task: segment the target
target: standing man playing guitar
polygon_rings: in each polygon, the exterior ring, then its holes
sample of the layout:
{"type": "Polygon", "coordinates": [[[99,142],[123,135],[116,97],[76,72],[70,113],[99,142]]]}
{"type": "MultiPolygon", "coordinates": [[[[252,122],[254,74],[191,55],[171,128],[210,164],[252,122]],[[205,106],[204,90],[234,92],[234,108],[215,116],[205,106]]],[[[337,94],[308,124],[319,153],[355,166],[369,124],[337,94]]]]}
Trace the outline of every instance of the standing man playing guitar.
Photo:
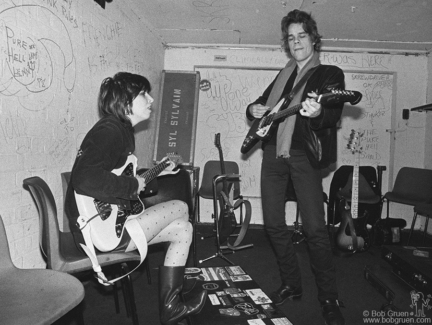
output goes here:
{"type": "MultiPolygon", "coordinates": [[[[151,87],[149,81],[143,76],[124,72],[120,72],[113,77],[106,78],[101,84],[98,101],[98,107],[101,118],[87,134],[82,142],[73,167],[65,204],[65,208],[75,240],[79,245],[83,243],[82,229],[89,226],[94,231],[92,220],[107,220],[113,217],[118,219],[116,215],[112,215],[111,210],[130,211],[131,200],[139,200],[139,193],[147,187],[143,178],[135,175],[115,174],[113,170],[121,169],[135,149],[134,126],[150,117],[153,99],[149,94],[151,87]],[[77,218],[81,219],[84,210],[78,203],[81,196],[94,198],[94,202],[103,202],[112,208],[107,210],[104,205],[98,205],[96,216],[84,216],[89,220],[86,226],[78,229],[77,218]]],[[[153,206],[134,217],[134,227],[139,228],[142,240],[149,245],[162,242],[169,242],[164,263],[159,269],[159,285],[160,319],[162,324],[172,325],[189,315],[197,314],[204,305],[206,297],[205,291],[189,301],[183,303],[179,296],[182,290],[184,271],[192,238],[192,226],[189,221],[188,208],[185,202],[173,200],[153,206]]],[[[118,233],[120,243],[114,249],[129,249],[136,244],[129,236],[133,235],[126,231],[112,229],[115,238],[118,233]]],[[[160,174],[173,173],[173,163],[168,163],[160,174]]],[[[126,229],[131,218],[123,221],[126,229]]],[[[98,272],[99,278],[103,277],[103,273],[98,272]]],[[[104,234],[97,234],[103,239],[104,234]]]]}
{"type": "Polygon", "coordinates": [[[285,219],[285,195],[288,183],[291,178],[295,191],[305,233],[312,268],[318,289],[318,299],[321,305],[323,316],[327,325],[337,325],[346,324],[339,308],[341,304],[338,299],[335,268],[333,264],[331,247],[324,219],[323,192],[321,169],[336,161],[336,125],[342,113],[343,103],[322,105],[316,100],[318,95],[330,92],[334,89],[344,90],[344,74],[338,67],[320,64],[319,55],[321,40],[315,20],[307,12],[292,10],[282,20],[281,25],[284,50],[290,59],[286,66],[258,99],[247,107],[247,116],[249,120],[260,119],[281,100],[286,101],[286,96],[294,90],[288,107],[301,103],[302,107],[298,113],[289,117],[279,124],[272,136],[263,146],[263,158],[261,170],[261,180],[263,216],[266,229],[275,252],[280,273],[282,285],[272,295],[271,299],[279,306],[288,299],[299,299],[302,295],[301,277],[299,265],[289,231],[285,219]]]}

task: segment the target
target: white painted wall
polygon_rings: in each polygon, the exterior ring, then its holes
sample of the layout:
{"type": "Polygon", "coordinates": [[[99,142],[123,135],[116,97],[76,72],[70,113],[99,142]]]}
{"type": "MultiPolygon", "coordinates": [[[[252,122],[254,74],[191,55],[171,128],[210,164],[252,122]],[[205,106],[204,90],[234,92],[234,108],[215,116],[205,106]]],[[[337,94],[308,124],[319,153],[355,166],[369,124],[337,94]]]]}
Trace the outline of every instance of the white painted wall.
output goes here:
{"type": "MultiPolygon", "coordinates": [[[[140,17],[136,15],[131,4],[126,1],[109,3],[104,10],[93,0],[48,1],[44,0],[25,0],[21,1],[1,0],[0,5],[0,206],[0,214],[5,224],[14,265],[21,268],[46,267],[39,249],[39,229],[37,209],[28,190],[23,188],[22,179],[32,176],[40,176],[48,183],[54,194],[61,223],[63,212],[63,198],[60,173],[71,169],[78,148],[84,135],[98,119],[96,102],[100,85],[103,79],[121,70],[146,75],[154,86],[154,97],[158,99],[158,91],[163,63],[164,49],[160,40],[140,17]]],[[[137,136],[137,155],[141,166],[150,166],[154,144],[154,122],[140,127],[137,136]]]]}

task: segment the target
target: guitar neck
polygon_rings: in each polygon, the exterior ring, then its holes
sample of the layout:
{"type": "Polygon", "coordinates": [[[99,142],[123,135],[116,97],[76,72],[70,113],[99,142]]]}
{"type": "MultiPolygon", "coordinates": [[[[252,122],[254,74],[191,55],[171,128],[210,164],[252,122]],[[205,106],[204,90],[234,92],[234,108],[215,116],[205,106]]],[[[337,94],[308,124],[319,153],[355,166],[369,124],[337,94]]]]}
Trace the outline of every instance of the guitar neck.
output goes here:
{"type": "MultiPolygon", "coordinates": [[[[220,168],[222,176],[224,173],[225,175],[225,165],[223,155],[222,147],[220,139],[220,133],[217,133],[215,136],[215,145],[218,150],[220,163],[220,168]]],[[[223,192],[227,194],[228,194],[228,188],[227,184],[226,179],[223,179],[223,192]]]]}
{"type": "Polygon", "coordinates": [[[225,174],[225,165],[223,155],[221,151],[219,153],[220,163],[221,173],[224,174],[225,174]]]}
{"type": "Polygon", "coordinates": [[[272,118],[273,118],[273,121],[276,121],[283,118],[296,114],[302,107],[302,103],[295,105],[286,109],[284,109],[274,114],[272,118]]]}
{"type": "Polygon", "coordinates": [[[169,159],[165,159],[167,160],[163,161],[154,167],[138,175],[139,176],[143,178],[144,178],[145,183],[147,184],[159,175],[165,168],[169,166],[170,162],[169,159]]]}
{"type": "MultiPolygon", "coordinates": [[[[222,150],[223,149],[219,148],[219,152],[220,164],[221,174],[225,174],[225,165],[222,150]]],[[[224,178],[223,183],[223,190],[226,194],[228,193],[227,182],[224,178]]]]}
{"type": "MultiPolygon", "coordinates": [[[[325,104],[328,103],[337,103],[349,101],[353,105],[357,104],[361,100],[362,96],[359,92],[347,90],[339,91],[341,90],[333,90],[332,92],[324,94],[319,95],[316,99],[317,103],[325,104]]],[[[291,102],[288,97],[285,97],[281,106],[279,111],[272,116],[273,121],[296,114],[302,107],[302,102],[286,109],[285,106],[288,106],[291,102]]]]}
{"type": "Polygon", "coordinates": [[[352,193],[351,204],[351,212],[353,219],[357,218],[358,216],[358,204],[359,184],[359,172],[360,158],[360,154],[358,151],[356,154],[355,161],[353,169],[352,193]]]}

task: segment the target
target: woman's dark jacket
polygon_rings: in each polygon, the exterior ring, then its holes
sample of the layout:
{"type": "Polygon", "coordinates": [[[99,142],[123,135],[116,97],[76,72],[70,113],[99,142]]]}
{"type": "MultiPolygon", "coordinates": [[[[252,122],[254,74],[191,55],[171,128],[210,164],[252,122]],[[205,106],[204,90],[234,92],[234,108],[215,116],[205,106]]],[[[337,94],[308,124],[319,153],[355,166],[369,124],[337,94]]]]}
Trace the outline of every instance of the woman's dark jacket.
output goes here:
{"type": "MultiPolygon", "coordinates": [[[[343,105],[343,103],[322,105],[322,109],[320,115],[315,118],[302,117],[298,112],[293,135],[291,149],[305,151],[312,165],[316,168],[323,168],[336,161],[337,157],[336,134],[336,127],[342,113],[343,105]],[[323,156],[318,166],[316,161],[311,157],[323,156]],[[317,134],[321,145],[317,145],[317,138],[317,134]],[[321,153],[317,152],[322,149],[321,153]]],[[[343,71],[338,67],[330,65],[320,65],[313,74],[309,77],[304,90],[301,101],[306,99],[308,93],[313,92],[320,94],[329,93],[332,89],[345,90],[344,76],[343,71]]],[[[254,104],[260,104],[265,105],[269,96],[276,79],[275,79],[258,99],[247,107],[246,114],[249,120],[253,120],[254,118],[249,111],[249,107],[254,104]]],[[[276,140],[277,128],[276,128],[269,142],[275,144],[276,140]]],[[[283,91],[281,98],[292,90],[289,85],[283,91]]]]}
{"type": "Polygon", "coordinates": [[[76,239],[76,235],[80,236],[78,239],[81,243],[81,233],[76,225],[76,221],[79,214],[75,201],[74,190],[79,194],[87,195],[107,203],[119,205],[125,207],[129,207],[129,200],[137,200],[138,181],[134,177],[114,175],[111,171],[121,167],[125,164],[128,156],[134,152],[135,148],[134,128],[129,124],[122,123],[120,120],[112,116],[108,116],[99,120],[87,134],[82,142],[72,169],[71,177],[65,201],[65,211],[69,221],[70,227],[76,239]]]}

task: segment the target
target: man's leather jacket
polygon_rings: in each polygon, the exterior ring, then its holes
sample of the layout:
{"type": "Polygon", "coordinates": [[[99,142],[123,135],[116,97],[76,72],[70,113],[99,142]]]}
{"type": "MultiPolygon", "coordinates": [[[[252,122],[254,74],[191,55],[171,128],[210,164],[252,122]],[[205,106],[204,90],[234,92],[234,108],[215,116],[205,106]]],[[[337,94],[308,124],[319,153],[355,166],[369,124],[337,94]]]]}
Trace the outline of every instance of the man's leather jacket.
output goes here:
{"type": "MultiPolygon", "coordinates": [[[[337,142],[336,127],[342,113],[343,106],[343,102],[341,103],[322,105],[322,110],[319,116],[312,118],[304,117],[298,113],[296,123],[300,123],[300,130],[302,131],[303,149],[306,153],[311,164],[315,168],[325,168],[331,163],[335,162],[337,158],[337,142]]],[[[331,65],[320,65],[313,74],[309,77],[304,90],[301,101],[303,101],[308,97],[308,93],[313,92],[320,94],[329,93],[332,89],[345,90],[344,76],[343,72],[339,67],[331,65]]],[[[253,116],[249,113],[249,107],[253,104],[260,104],[265,105],[274,83],[274,80],[260,97],[253,103],[248,106],[246,114],[249,120],[254,120],[253,116]]],[[[287,94],[285,90],[281,97],[287,94]]]]}

